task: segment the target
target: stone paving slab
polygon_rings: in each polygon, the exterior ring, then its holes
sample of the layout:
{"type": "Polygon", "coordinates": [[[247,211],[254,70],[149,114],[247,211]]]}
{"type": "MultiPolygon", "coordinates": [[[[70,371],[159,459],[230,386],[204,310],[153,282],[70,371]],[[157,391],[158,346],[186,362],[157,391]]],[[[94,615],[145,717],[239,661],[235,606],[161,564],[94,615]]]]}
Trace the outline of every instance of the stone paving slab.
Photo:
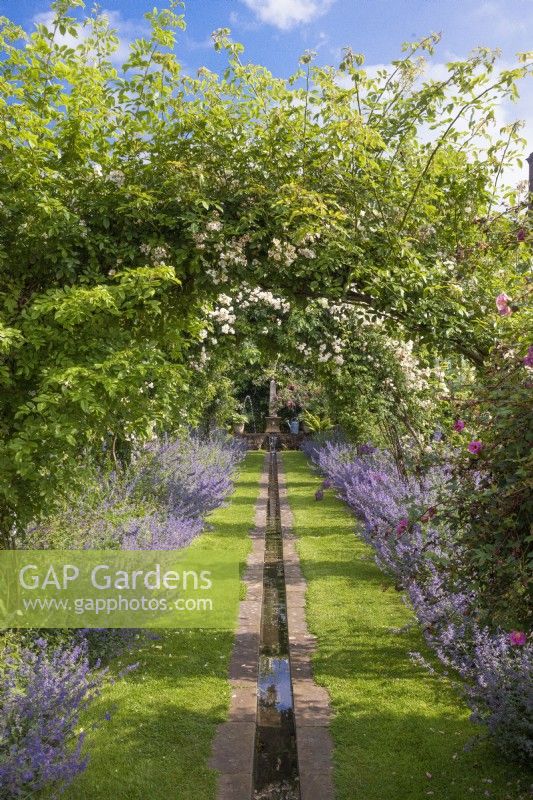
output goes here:
{"type": "Polygon", "coordinates": [[[250,761],[253,765],[255,734],[255,721],[247,722],[239,722],[232,720],[224,725],[224,736],[219,737],[215,758],[223,767],[224,774],[228,777],[235,774],[242,775],[249,772],[250,761]]]}
{"type": "Polygon", "coordinates": [[[313,681],[312,658],[316,648],[316,639],[308,630],[305,613],[306,584],[301,569],[293,532],[293,519],[289,504],[282,457],[278,455],[278,478],[285,567],[290,658],[295,717],[301,800],[334,800],[333,767],[333,744],[329,728],[332,714],[328,692],[313,681]]]}
{"type": "Polygon", "coordinates": [[[219,774],[217,798],[223,798],[223,800],[251,800],[252,783],[250,775],[246,772],[241,774],[219,774]]]}
{"type": "Polygon", "coordinates": [[[218,727],[214,742],[209,766],[218,772],[217,800],[250,800],[252,793],[255,735],[257,716],[257,687],[261,616],[263,593],[263,573],[267,512],[269,471],[267,456],[260,480],[260,490],[255,513],[255,525],[252,535],[252,550],[248,557],[246,570],[243,579],[247,589],[246,597],[240,604],[237,630],[229,671],[231,697],[228,721],[218,727]]]}
{"type": "Polygon", "coordinates": [[[255,726],[257,714],[257,681],[251,680],[236,680],[232,682],[232,694],[230,702],[230,711],[229,715],[230,719],[239,720],[243,722],[253,722],[255,726]]]}

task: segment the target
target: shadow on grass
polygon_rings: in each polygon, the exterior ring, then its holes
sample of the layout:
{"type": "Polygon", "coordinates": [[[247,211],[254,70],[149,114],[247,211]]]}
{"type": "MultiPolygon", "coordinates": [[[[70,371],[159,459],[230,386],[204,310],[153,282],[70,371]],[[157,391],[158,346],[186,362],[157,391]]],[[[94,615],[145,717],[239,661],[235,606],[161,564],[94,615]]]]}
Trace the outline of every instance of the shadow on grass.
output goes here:
{"type": "Polygon", "coordinates": [[[119,681],[91,706],[84,722],[88,733],[86,747],[90,757],[89,767],[62,796],[71,800],[110,800],[149,800],[214,798],[216,781],[214,772],[207,767],[212,742],[217,726],[225,719],[229,697],[227,682],[228,660],[233,641],[233,634],[202,630],[164,632],[138,654],[140,666],[123,681],[119,681]],[[111,712],[111,721],[101,722],[107,710],[111,712]]]}

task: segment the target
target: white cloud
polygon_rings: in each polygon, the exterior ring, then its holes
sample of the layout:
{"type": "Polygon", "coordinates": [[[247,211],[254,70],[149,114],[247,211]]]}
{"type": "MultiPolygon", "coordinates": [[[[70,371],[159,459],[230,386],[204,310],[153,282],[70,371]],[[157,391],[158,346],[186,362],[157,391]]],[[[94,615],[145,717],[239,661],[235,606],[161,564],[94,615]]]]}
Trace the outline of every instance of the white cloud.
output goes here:
{"type": "Polygon", "coordinates": [[[185,34],[184,40],[186,49],[189,51],[196,51],[209,50],[213,48],[213,40],[211,36],[209,36],[202,40],[197,40],[187,34],[185,34]]]}
{"type": "MultiPolygon", "coordinates": [[[[528,29],[528,20],[524,17],[518,15],[512,16],[512,10],[509,6],[495,0],[487,0],[474,10],[470,15],[472,22],[481,22],[487,25],[493,33],[497,34],[501,37],[507,37],[512,36],[518,33],[525,33],[528,29]]],[[[526,7],[523,11],[527,14],[531,9],[526,7]]],[[[513,9],[516,13],[517,8],[513,9]]]]}
{"type": "Polygon", "coordinates": [[[238,28],[242,31],[248,32],[251,31],[257,31],[260,26],[260,24],[257,19],[252,20],[250,19],[244,19],[241,15],[236,12],[232,10],[230,13],[230,23],[232,27],[238,28]]]}
{"type": "Polygon", "coordinates": [[[300,24],[306,24],[325,14],[335,0],[241,0],[257,17],[262,22],[273,25],[282,30],[288,30],[300,24]]]}
{"type": "MultiPolygon", "coordinates": [[[[81,28],[79,30],[79,34],[78,38],[74,37],[69,34],[61,34],[59,31],[56,33],[55,40],[57,44],[75,48],[76,44],[86,39],[88,34],[87,30],[81,28]]],[[[36,25],[43,25],[50,30],[52,30],[54,21],[56,15],[54,11],[47,11],[34,15],[32,22],[36,25]]]]}
{"type": "MultiPolygon", "coordinates": [[[[111,61],[116,65],[124,63],[128,57],[130,44],[135,38],[150,34],[146,22],[123,18],[119,11],[110,11],[104,10],[100,14],[108,18],[110,27],[116,30],[119,41],[118,49],[111,55],[111,61]]],[[[78,36],[74,37],[67,33],[63,34],[57,32],[55,39],[58,44],[74,48],[88,38],[91,29],[83,26],[78,28],[78,36]]],[[[44,25],[52,30],[55,14],[52,10],[34,15],[32,23],[44,25]]]]}

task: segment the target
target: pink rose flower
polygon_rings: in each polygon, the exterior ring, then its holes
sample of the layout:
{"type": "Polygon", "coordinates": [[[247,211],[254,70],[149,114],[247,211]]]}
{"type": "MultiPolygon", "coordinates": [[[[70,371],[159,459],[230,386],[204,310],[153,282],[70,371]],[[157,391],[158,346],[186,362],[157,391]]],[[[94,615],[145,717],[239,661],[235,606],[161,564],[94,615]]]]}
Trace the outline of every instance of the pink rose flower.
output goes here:
{"type": "Polygon", "coordinates": [[[398,537],[402,535],[407,529],[409,525],[409,520],[406,518],[401,518],[396,527],[396,533],[398,537]]]}
{"type": "Polygon", "coordinates": [[[496,306],[499,313],[503,316],[509,315],[512,313],[511,309],[508,304],[511,299],[504,293],[500,293],[496,299],[496,306]]]}
{"type": "Polygon", "coordinates": [[[483,444],[481,441],[477,440],[472,440],[468,445],[468,451],[473,454],[479,454],[483,448],[483,444]]]}
{"type": "Polygon", "coordinates": [[[465,426],[465,422],[461,419],[459,419],[454,423],[453,428],[456,432],[460,432],[464,430],[465,426]]]}
{"type": "Polygon", "coordinates": [[[508,640],[512,646],[522,646],[526,644],[526,634],[521,631],[511,631],[508,636],[508,640]]]}

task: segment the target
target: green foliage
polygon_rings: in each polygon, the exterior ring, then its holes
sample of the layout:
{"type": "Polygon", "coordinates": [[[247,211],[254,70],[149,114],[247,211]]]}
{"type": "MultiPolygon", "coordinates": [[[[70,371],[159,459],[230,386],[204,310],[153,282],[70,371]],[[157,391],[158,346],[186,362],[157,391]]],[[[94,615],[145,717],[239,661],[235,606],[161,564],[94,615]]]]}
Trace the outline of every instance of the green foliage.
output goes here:
{"type": "Polygon", "coordinates": [[[456,438],[464,440],[458,468],[458,487],[448,514],[466,542],[466,560],[462,568],[477,587],[482,607],[487,618],[506,627],[530,627],[532,614],[530,587],[533,563],[533,409],[531,398],[533,371],[524,362],[532,319],[531,292],[530,287],[516,304],[512,317],[502,320],[502,339],[475,388],[474,397],[464,403],[464,418],[468,427],[456,438]],[[481,442],[482,448],[477,456],[466,452],[466,443],[472,439],[481,442]],[[505,343],[505,339],[517,342],[513,347],[505,343]]]}
{"type": "Polygon", "coordinates": [[[231,419],[234,424],[246,424],[249,420],[249,419],[248,415],[237,411],[235,411],[232,415],[231,419]]]}
{"type": "Polygon", "coordinates": [[[302,421],[311,433],[324,433],[331,429],[333,426],[331,419],[327,416],[323,415],[315,414],[309,411],[305,411],[302,415],[302,421]]]}
{"type": "MultiPolygon", "coordinates": [[[[420,367],[434,369],[436,357],[482,363],[498,335],[487,313],[502,285],[511,295],[527,267],[531,247],[517,238],[524,201],[501,186],[502,170],[523,147],[516,125],[490,136],[495,107],[516,94],[518,81],[531,75],[530,55],[524,55],[518,67],[497,72],[495,53],[481,48],[465,61],[449,63],[445,79],[424,81],[421,54],[434,51],[436,36],[408,46],[402,58],[375,74],[364,69],[363,58],[347,50],[338,69],[314,66],[308,53],[289,80],[275,78],[263,67],[241,62],[242,46],[232,42],[226,29],[214,33],[214,47],[225,61],[221,76],[202,68],[194,78],[184,73],[172,49],[184,22],[179,3],[145,14],[151,33],[134,41],[122,70],[114,66],[118,37],[98,10],[84,18],[80,0],[57,0],[50,29],[40,24],[30,36],[4,17],[0,23],[0,380],[2,387],[0,434],[1,528],[4,545],[13,542],[13,534],[65,493],[86,460],[103,460],[102,451],[126,462],[132,444],[162,430],[207,420],[225,421],[231,406],[231,387],[217,398],[217,382],[249,365],[256,370],[283,353],[289,363],[303,363],[297,336],[307,335],[310,356],[318,351],[326,320],[313,306],[318,300],[348,306],[382,321],[385,336],[403,342],[413,341],[420,367]],[[280,299],[278,320],[271,320],[276,307],[248,309],[246,325],[234,334],[218,330],[211,314],[221,291],[232,296],[264,286],[280,299]]],[[[356,428],[373,396],[369,427],[379,431],[383,418],[395,408],[395,424],[408,430],[421,415],[423,428],[429,424],[411,386],[405,394],[383,336],[369,331],[365,338],[386,365],[380,373],[353,348],[343,365],[321,362],[316,379],[328,387],[338,417],[356,428]],[[384,379],[395,380],[395,394],[385,395],[384,379]]],[[[352,319],[337,326],[344,343],[362,330],[352,319]]]]}

